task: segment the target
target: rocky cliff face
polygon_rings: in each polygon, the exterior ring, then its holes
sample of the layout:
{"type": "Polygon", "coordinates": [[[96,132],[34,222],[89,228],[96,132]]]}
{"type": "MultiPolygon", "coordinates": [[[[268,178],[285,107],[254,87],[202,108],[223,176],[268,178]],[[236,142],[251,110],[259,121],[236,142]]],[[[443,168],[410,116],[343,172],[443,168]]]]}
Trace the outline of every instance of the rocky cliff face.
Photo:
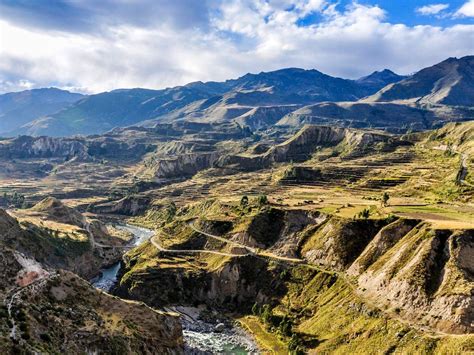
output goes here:
{"type": "Polygon", "coordinates": [[[134,159],[138,159],[146,153],[153,149],[154,145],[143,142],[137,142],[133,136],[127,132],[121,134],[116,136],[96,136],[72,138],[64,138],[40,136],[41,137],[23,136],[6,140],[0,144],[0,158],[9,159],[57,158],[66,161],[74,159],[83,161],[106,158],[108,159],[117,158],[121,160],[134,159]]]}
{"type": "Polygon", "coordinates": [[[333,147],[340,146],[339,150],[346,155],[362,153],[369,151],[378,143],[384,142],[392,144],[394,139],[389,135],[377,132],[367,132],[351,129],[336,127],[311,125],[307,125],[300,129],[294,136],[282,143],[272,147],[262,154],[256,155],[226,155],[222,156],[215,162],[215,166],[222,168],[249,171],[267,168],[276,163],[287,162],[300,162],[308,160],[320,147],[333,147]]]}
{"type": "Polygon", "coordinates": [[[359,288],[366,297],[374,300],[379,304],[395,309],[403,317],[409,318],[419,324],[427,325],[451,333],[472,333],[474,329],[473,323],[474,315],[474,286],[473,269],[474,233],[470,231],[433,230],[428,225],[421,225],[406,235],[389,250],[374,262],[363,272],[358,275],[359,288]]]}
{"type": "Polygon", "coordinates": [[[468,333],[473,331],[473,298],[474,282],[471,259],[474,234],[472,230],[464,231],[437,230],[431,228],[429,224],[413,220],[397,220],[386,226],[382,223],[370,220],[364,221],[356,221],[332,218],[311,237],[302,248],[302,253],[309,261],[334,270],[338,270],[356,278],[359,292],[379,305],[384,306],[410,321],[450,333],[468,333]]]}
{"type": "Polygon", "coordinates": [[[35,138],[28,136],[20,136],[20,137],[13,139],[6,143],[0,145],[0,158],[13,158],[17,159],[28,158],[49,158],[54,157],[69,158],[78,157],[82,159],[88,157],[86,145],[79,139],[62,139],[47,137],[41,137],[35,138]]]}
{"type": "Polygon", "coordinates": [[[187,176],[191,176],[202,170],[210,168],[219,156],[219,152],[211,152],[207,153],[203,153],[185,154],[177,156],[176,158],[159,160],[155,168],[155,174],[157,178],[173,178],[187,176]]]}
{"type": "Polygon", "coordinates": [[[131,216],[134,216],[145,211],[148,208],[151,201],[149,197],[138,195],[134,196],[128,196],[116,201],[99,204],[92,207],[94,212],[100,213],[111,214],[119,214],[131,216]]]}

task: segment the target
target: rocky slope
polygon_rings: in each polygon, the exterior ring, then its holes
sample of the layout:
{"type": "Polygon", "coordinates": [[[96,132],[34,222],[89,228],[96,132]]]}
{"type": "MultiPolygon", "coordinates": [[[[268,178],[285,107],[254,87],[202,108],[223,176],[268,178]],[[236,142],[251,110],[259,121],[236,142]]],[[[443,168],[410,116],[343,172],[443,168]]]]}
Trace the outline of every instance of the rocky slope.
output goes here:
{"type": "Polygon", "coordinates": [[[438,230],[431,228],[429,224],[406,220],[398,220],[384,227],[370,220],[356,222],[332,218],[306,242],[302,250],[302,255],[310,261],[331,269],[344,272],[356,278],[359,290],[365,297],[375,301],[377,305],[395,310],[400,316],[420,325],[425,325],[450,333],[473,333],[472,321],[473,317],[472,309],[474,283],[472,266],[470,262],[474,239],[473,230],[462,231],[438,230]],[[361,227],[359,231],[354,225],[361,227]]]}
{"type": "Polygon", "coordinates": [[[59,352],[78,353],[88,352],[119,353],[151,353],[175,354],[182,353],[183,346],[181,326],[177,316],[156,311],[140,303],[124,301],[95,289],[86,281],[67,271],[46,270],[33,259],[10,249],[0,243],[1,277],[0,297],[3,302],[0,309],[0,347],[4,353],[55,353],[59,352]]]}
{"type": "Polygon", "coordinates": [[[351,129],[336,127],[313,125],[306,125],[290,138],[282,143],[272,146],[265,152],[261,154],[223,155],[213,165],[217,167],[245,171],[251,171],[270,167],[272,164],[286,162],[302,162],[308,160],[319,149],[325,147],[330,147],[337,148],[338,154],[344,155],[348,156],[352,154],[363,154],[371,151],[379,144],[383,144],[387,147],[398,143],[396,138],[378,131],[367,132],[351,129]]]}
{"type": "Polygon", "coordinates": [[[12,212],[18,220],[3,210],[0,210],[1,216],[0,225],[3,230],[2,241],[11,247],[26,254],[34,254],[37,260],[50,267],[66,269],[76,273],[82,277],[89,278],[97,275],[100,269],[120,259],[121,250],[113,248],[113,246],[121,246],[126,242],[128,237],[96,220],[86,218],[74,209],[66,206],[58,200],[53,198],[47,198],[28,210],[19,210],[12,212]]]}
{"type": "MultiPolygon", "coordinates": [[[[417,220],[392,218],[386,219],[348,219],[295,210],[289,211],[252,205],[228,205],[217,202],[188,206],[177,211],[175,220],[165,213],[150,213],[143,220],[158,228],[157,242],[177,253],[160,250],[150,242],[127,254],[120,284],[116,291],[120,295],[162,306],[177,303],[193,304],[202,303],[217,307],[248,312],[253,303],[279,305],[276,314],[291,314],[301,307],[294,320],[301,328],[314,330],[306,321],[314,325],[321,311],[315,301],[325,293],[342,292],[343,303],[355,302],[369,313],[360,315],[376,322],[384,315],[397,324],[408,324],[408,329],[425,329],[452,334],[469,334],[473,332],[472,295],[474,284],[471,256],[474,236],[472,230],[457,231],[436,229],[417,220]],[[227,243],[197,233],[183,221],[197,216],[198,220],[192,223],[199,230],[226,238],[227,243]],[[182,250],[202,249],[223,252],[223,255],[187,253],[182,250]],[[258,250],[258,256],[248,255],[249,247],[258,250]],[[302,257],[305,261],[299,263],[287,257],[302,257]]],[[[368,334],[368,340],[379,335],[368,334]]],[[[358,336],[348,340],[357,342],[358,336]]],[[[397,344],[400,349],[408,345],[397,344]]],[[[361,332],[369,331],[362,326],[361,332]]]]}

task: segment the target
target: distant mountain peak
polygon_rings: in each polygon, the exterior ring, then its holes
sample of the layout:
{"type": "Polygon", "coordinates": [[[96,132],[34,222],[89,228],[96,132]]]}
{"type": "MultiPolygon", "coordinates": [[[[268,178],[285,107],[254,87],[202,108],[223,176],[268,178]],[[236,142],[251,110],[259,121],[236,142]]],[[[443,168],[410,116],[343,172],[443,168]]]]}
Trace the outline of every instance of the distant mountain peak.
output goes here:
{"type": "Polygon", "coordinates": [[[403,101],[415,102],[422,104],[439,104],[459,106],[474,106],[474,56],[466,56],[459,59],[452,57],[432,66],[423,69],[406,79],[390,86],[384,88],[366,100],[380,102],[403,101]]]}
{"type": "Polygon", "coordinates": [[[361,84],[369,83],[382,82],[384,82],[386,86],[387,85],[391,83],[399,81],[407,77],[405,76],[399,75],[389,69],[384,69],[380,71],[375,71],[372,73],[366,76],[360,78],[355,81],[361,84]]]}
{"type": "Polygon", "coordinates": [[[366,87],[374,92],[379,90],[386,86],[400,81],[408,77],[402,76],[395,73],[389,69],[384,69],[380,71],[375,71],[368,75],[360,78],[355,81],[358,84],[366,87]]]}

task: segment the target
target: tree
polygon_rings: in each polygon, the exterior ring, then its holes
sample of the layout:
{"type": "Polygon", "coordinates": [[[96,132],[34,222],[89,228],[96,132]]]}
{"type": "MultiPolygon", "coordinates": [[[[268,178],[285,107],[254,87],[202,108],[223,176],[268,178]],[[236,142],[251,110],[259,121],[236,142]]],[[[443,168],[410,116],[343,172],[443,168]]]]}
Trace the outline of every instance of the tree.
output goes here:
{"type": "Polygon", "coordinates": [[[388,201],[390,198],[389,194],[386,192],[385,191],[382,197],[382,204],[383,206],[387,206],[388,205],[388,201]]]}
{"type": "Polygon", "coordinates": [[[359,213],[359,218],[363,218],[365,219],[369,218],[370,214],[370,210],[367,208],[363,208],[365,209],[360,212],[359,213]]]}
{"type": "Polygon", "coordinates": [[[258,205],[260,206],[267,205],[268,203],[268,199],[266,195],[264,194],[262,194],[258,196],[257,201],[258,205]]]}
{"type": "Polygon", "coordinates": [[[268,325],[270,325],[272,322],[273,314],[272,316],[272,311],[269,304],[264,304],[261,311],[261,318],[264,323],[268,325]]]}
{"type": "Polygon", "coordinates": [[[244,195],[244,197],[243,195],[240,201],[240,206],[242,207],[246,207],[248,205],[249,201],[248,196],[244,195]]]}
{"type": "Polygon", "coordinates": [[[260,315],[260,311],[259,307],[257,303],[255,303],[252,307],[252,314],[256,315],[260,315]]]}

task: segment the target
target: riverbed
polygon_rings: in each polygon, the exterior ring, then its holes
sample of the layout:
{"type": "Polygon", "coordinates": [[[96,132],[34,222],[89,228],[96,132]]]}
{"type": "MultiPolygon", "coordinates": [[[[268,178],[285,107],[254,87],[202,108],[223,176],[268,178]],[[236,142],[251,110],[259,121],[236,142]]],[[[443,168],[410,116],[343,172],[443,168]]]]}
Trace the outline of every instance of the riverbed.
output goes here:
{"type": "MultiPolygon", "coordinates": [[[[256,345],[249,335],[244,332],[240,327],[234,326],[230,320],[223,316],[222,321],[216,320],[212,321],[200,319],[200,309],[189,307],[176,307],[168,309],[181,314],[181,320],[186,354],[213,354],[217,353],[224,354],[253,354],[258,353],[256,345]]],[[[122,264],[118,262],[109,267],[102,269],[100,276],[92,280],[92,284],[96,287],[105,291],[109,292],[117,282],[117,278],[122,264]]],[[[148,229],[131,225],[124,225],[115,227],[132,233],[134,237],[128,244],[132,246],[137,246],[146,241],[154,235],[153,231],[148,229]]]]}

